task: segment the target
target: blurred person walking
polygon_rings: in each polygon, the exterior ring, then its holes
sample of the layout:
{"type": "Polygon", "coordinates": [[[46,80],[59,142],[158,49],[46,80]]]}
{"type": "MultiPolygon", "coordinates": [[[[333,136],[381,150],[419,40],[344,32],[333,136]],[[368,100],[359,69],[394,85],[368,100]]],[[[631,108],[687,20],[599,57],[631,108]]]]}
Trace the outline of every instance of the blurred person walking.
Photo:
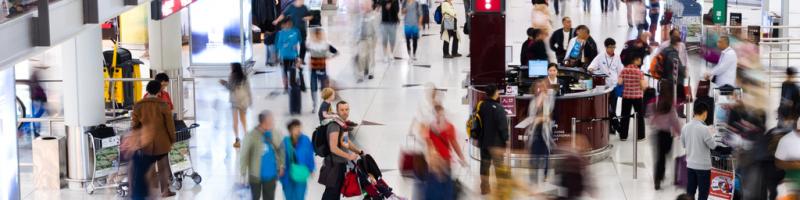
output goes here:
{"type": "MultiPolygon", "coordinates": [[[[39,118],[43,117],[47,115],[47,101],[48,99],[45,90],[42,86],[40,79],[41,74],[43,70],[33,70],[31,74],[28,82],[29,90],[29,94],[31,101],[31,111],[30,118],[39,118]]],[[[34,138],[39,137],[41,128],[41,122],[28,122],[29,127],[31,132],[27,132],[33,134],[34,138]]]]}
{"type": "MultiPolygon", "coordinates": [[[[621,53],[621,57],[623,60],[628,56],[636,56],[640,58],[643,64],[644,58],[651,54],[652,50],[648,43],[648,41],[651,36],[650,32],[641,32],[636,39],[630,40],[626,42],[621,53]]],[[[637,67],[641,68],[642,64],[639,64],[637,67]]]]}
{"type": "Polygon", "coordinates": [[[242,129],[247,129],[247,110],[252,104],[252,95],[250,89],[250,85],[247,76],[244,72],[240,63],[231,63],[231,73],[227,81],[225,80],[218,80],[229,92],[229,100],[232,106],[233,122],[233,128],[235,137],[235,141],[233,145],[234,148],[240,148],[239,129],[239,122],[240,120],[242,129]]]}
{"type": "Polygon", "coordinates": [[[660,0],[649,0],[648,13],[650,21],[649,26],[649,32],[654,35],[650,39],[650,43],[655,43],[655,34],[659,24],[658,19],[659,21],[660,11],[660,0]]]}
{"type": "Polygon", "coordinates": [[[375,16],[370,6],[363,5],[357,16],[358,23],[358,27],[355,34],[356,36],[357,53],[355,57],[356,68],[355,73],[356,71],[357,82],[362,82],[365,78],[371,80],[373,77],[375,61],[376,35],[377,31],[375,25],[377,16],[375,16]]]}
{"type": "Polygon", "coordinates": [[[278,31],[278,27],[272,23],[279,15],[277,0],[252,0],[252,8],[253,24],[259,28],[263,34],[266,55],[265,56],[266,60],[265,65],[268,67],[276,66],[278,64],[276,55],[276,51],[274,43],[275,41],[275,32],[278,31]]]}
{"type": "Polygon", "coordinates": [[[627,15],[626,16],[627,22],[629,27],[633,27],[635,24],[638,25],[638,22],[636,18],[638,16],[634,15],[639,13],[633,10],[635,9],[640,5],[642,0],[626,0],[622,1],[625,2],[626,6],[626,11],[627,15]]]}
{"type": "Polygon", "coordinates": [[[131,133],[122,143],[120,147],[121,151],[127,156],[131,156],[130,178],[131,182],[131,199],[138,200],[151,198],[147,181],[147,173],[156,162],[167,155],[176,139],[175,128],[172,115],[166,103],[156,96],[161,90],[161,83],[155,80],[148,82],[146,87],[147,97],[134,104],[131,116],[131,133]]]}
{"type": "Polygon", "coordinates": [[[352,141],[350,134],[351,129],[348,120],[350,107],[348,103],[344,101],[340,101],[336,104],[337,116],[323,123],[327,130],[327,143],[330,154],[325,156],[320,171],[318,182],[326,187],[322,195],[322,200],[336,200],[341,199],[341,190],[346,170],[346,166],[348,162],[357,160],[360,156],[364,155],[364,151],[357,147],[352,141]]]}
{"type": "Polygon", "coordinates": [[[549,156],[555,145],[552,134],[552,110],[555,106],[554,95],[554,91],[549,90],[549,82],[546,80],[539,80],[534,85],[530,91],[535,94],[534,100],[530,102],[528,116],[532,119],[533,123],[525,130],[530,138],[528,142],[530,152],[533,157],[531,164],[535,172],[531,174],[531,180],[538,183],[538,177],[543,177],[543,181],[547,181],[549,165],[549,156]],[[539,174],[541,168],[543,173],[539,174]]]}
{"type": "Polygon", "coordinates": [[[591,9],[591,1],[593,0],[583,0],[583,11],[586,13],[590,13],[591,9]]]}
{"type": "Polygon", "coordinates": [[[460,35],[457,31],[457,22],[456,11],[453,5],[453,0],[446,0],[441,3],[442,22],[441,29],[441,38],[444,42],[442,52],[443,50],[443,57],[448,58],[461,57],[462,55],[458,53],[458,47],[459,43],[460,35]]]}
{"type": "MultiPolygon", "coordinates": [[[[651,113],[649,116],[649,120],[650,126],[655,135],[655,150],[654,185],[656,190],[660,190],[662,181],[665,179],[665,174],[667,155],[671,152],[673,140],[673,137],[680,136],[682,124],[677,115],[674,105],[674,99],[672,93],[666,92],[661,94],[656,104],[652,105],[654,108],[648,109],[651,113]]],[[[672,91],[673,84],[661,84],[661,91],[672,91]]]]}
{"type": "Polygon", "coordinates": [[[404,30],[406,42],[407,52],[409,56],[409,59],[413,61],[417,59],[416,54],[418,42],[420,35],[420,26],[422,26],[423,22],[421,15],[423,11],[422,12],[422,8],[416,0],[406,0],[402,9],[404,16],[404,30]]]}
{"type": "Polygon", "coordinates": [[[721,53],[719,61],[716,66],[713,67],[710,72],[706,72],[705,78],[714,82],[716,86],[721,87],[727,85],[734,87],[736,87],[737,70],[738,58],[737,54],[734,50],[730,45],[730,40],[729,36],[720,36],[717,42],[717,46],[721,49],[721,53]]]}
{"type": "Polygon", "coordinates": [[[290,133],[290,137],[284,137],[282,146],[285,148],[285,154],[281,155],[285,157],[283,160],[285,164],[282,168],[285,169],[285,173],[280,179],[284,194],[287,200],[301,200],[305,199],[308,178],[315,168],[313,144],[308,136],[302,133],[301,121],[294,119],[286,126],[290,133]]]}
{"type": "Polygon", "coordinates": [[[499,101],[500,95],[500,90],[494,85],[488,85],[485,90],[487,97],[482,104],[478,113],[481,119],[481,123],[482,131],[479,136],[478,143],[480,150],[480,168],[481,182],[480,184],[481,194],[487,194],[490,192],[489,177],[489,170],[493,164],[495,168],[495,174],[501,174],[501,169],[504,165],[502,155],[508,142],[509,136],[509,123],[505,112],[499,101]]]}
{"type": "Polygon", "coordinates": [[[630,120],[631,110],[635,111],[636,117],[636,126],[637,140],[641,140],[645,138],[644,126],[643,97],[644,90],[648,87],[648,83],[645,79],[643,74],[638,66],[641,65],[641,57],[635,55],[623,57],[623,62],[626,66],[621,72],[619,80],[619,84],[623,85],[622,106],[621,115],[624,117],[621,119],[620,136],[621,141],[627,141],[630,120]]]}
{"type": "Polygon", "coordinates": [[[312,106],[312,112],[315,114],[318,100],[317,91],[320,89],[329,87],[327,71],[327,60],[338,55],[338,50],[327,41],[322,28],[316,27],[311,30],[312,35],[311,40],[307,41],[306,45],[310,55],[310,65],[311,69],[310,73],[312,106]]]}
{"type": "Polygon", "coordinates": [[[570,46],[570,41],[575,37],[575,33],[572,27],[572,20],[568,17],[564,17],[561,19],[563,28],[555,30],[550,37],[549,42],[549,46],[553,52],[555,52],[557,62],[563,65],[563,59],[565,56],[567,51],[567,47],[570,46]]]}
{"type": "Polygon", "coordinates": [[[794,67],[787,67],[786,72],[786,80],[782,83],[781,88],[780,103],[778,109],[778,115],[781,120],[778,124],[786,124],[792,127],[797,127],[793,120],[785,123],[781,121],[784,119],[797,119],[800,115],[799,110],[800,112],[800,89],[795,82],[795,76],[797,72],[794,67]]]}
{"type": "MultiPolygon", "coordinates": [[[[616,41],[611,38],[607,38],[604,42],[605,52],[598,55],[589,65],[587,69],[589,71],[596,75],[605,75],[605,85],[608,87],[621,87],[621,85],[617,86],[619,76],[624,67],[620,58],[620,55],[615,53],[616,45],[616,41]]],[[[615,91],[615,94],[610,94],[608,98],[608,107],[609,117],[616,117],[617,103],[619,97],[615,91]]],[[[610,122],[610,129],[609,127],[610,134],[615,134],[616,130],[620,130],[619,119],[612,119],[610,122]]],[[[595,83],[599,85],[600,83],[595,83]]]]}
{"type": "MultiPolygon", "coordinates": [[[[304,0],[293,0],[292,6],[288,6],[283,9],[280,16],[272,22],[274,25],[278,25],[281,22],[286,19],[291,20],[294,27],[300,33],[299,44],[300,45],[299,52],[299,62],[303,65],[305,65],[305,61],[306,49],[305,44],[307,36],[308,22],[314,18],[310,11],[308,7],[304,4],[304,0]]],[[[305,89],[305,83],[301,86],[305,89]]]]}
{"type": "Polygon", "coordinates": [[[421,18],[422,21],[421,26],[422,30],[426,30],[430,28],[430,6],[433,5],[433,0],[421,0],[421,11],[422,9],[421,18]]]}
{"type": "Polygon", "coordinates": [[[396,42],[397,32],[397,27],[400,20],[399,18],[400,6],[399,0],[383,0],[381,7],[381,33],[382,37],[381,44],[384,50],[384,55],[387,62],[389,62],[394,59],[394,50],[396,42]]]}
{"type": "Polygon", "coordinates": [[[300,87],[304,88],[305,84],[303,80],[302,71],[298,65],[301,59],[298,52],[300,48],[301,34],[298,29],[293,27],[293,21],[290,17],[281,22],[281,30],[276,35],[276,39],[275,44],[278,49],[278,56],[281,60],[283,68],[282,74],[284,90],[284,93],[288,93],[289,87],[300,87]],[[299,80],[299,85],[293,85],[298,83],[297,76],[298,72],[300,75],[299,80]]]}
{"type": "Polygon", "coordinates": [[[694,115],[692,120],[682,128],[680,138],[682,144],[686,150],[686,156],[688,175],[686,193],[693,197],[697,194],[697,200],[704,200],[708,199],[710,186],[710,170],[712,166],[711,155],[711,150],[719,146],[714,139],[714,133],[711,132],[709,127],[704,122],[711,110],[705,103],[695,102],[693,108],[694,115]]]}
{"type": "Polygon", "coordinates": [[[548,57],[546,43],[545,45],[544,39],[548,36],[541,29],[529,28],[527,30],[527,39],[522,45],[520,52],[520,66],[527,66],[529,61],[534,60],[544,60],[548,61],[552,60],[548,57]]]}
{"type": "MultiPolygon", "coordinates": [[[[259,124],[255,127],[246,135],[244,144],[240,152],[239,165],[240,169],[241,181],[245,182],[249,185],[251,193],[253,199],[257,200],[262,198],[266,200],[275,199],[275,193],[276,183],[279,178],[284,176],[286,169],[284,164],[285,160],[284,152],[287,147],[283,146],[283,142],[284,135],[274,125],[274,115],[270,110],[265,110],[258,114],[258,120],[259,124]]],[[[284,184],[283,187],[288,187],[284,184]]]]}
{"type": "Polygon", "coordinates": [[[451,168],[452,156],[451,151],[456,153],[461,164],[465,166],[467,163],[460,146],[456,138],[456,131],[454,127],[445,116],[446,112],[441,105],[436,105],[434,109],[436,113],[435,122],[428,125],[423,135],[424,140],[428,146],[425,155],[430,173],[425,178],[425,195],[424,199],[429,200],[443,200],[454,199],[457,191],[453,190],[455,183],[451,175],[452,167],[451,168]]]}

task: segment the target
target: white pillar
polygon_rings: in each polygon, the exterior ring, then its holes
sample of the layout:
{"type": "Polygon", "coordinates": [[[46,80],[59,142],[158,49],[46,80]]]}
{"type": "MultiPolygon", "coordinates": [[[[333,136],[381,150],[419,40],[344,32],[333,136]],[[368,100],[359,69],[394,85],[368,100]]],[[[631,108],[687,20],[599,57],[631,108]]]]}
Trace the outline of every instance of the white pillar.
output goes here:
{"type": "MultiPolygon", "coordinates": [[[[85,132],[87,127],[105,124],[104,103],[104,78],[102,69],[103,65],[102,59],[101,30],[99,25],[91,25],[74,38],[68,40],[61,44],[63,69],[64,115],[66,124],[68,128],[67,139],[69,179],[74,180],[84,180],[91,177],[90,164],[93,159],[89,159],[89,151],[88,140],[85,132]]],[[[80,181],[69,181],[69,188],[78,189],[83,187],[80,181]]]]}
{"type": "Polygon", "coordinates": [[[15,199],[20,199],[18,168],[18,163],[16,123],[15,84],[14,66],[0,66],[0,164],[0,192],[0,198],[15,199]]]}
{"type": "Polygon", "coordinates": [[[156,21],[152,19],[148,20],[148,24],[150,64],[151,69],[161,72],[165,71],[182,69],[182,49],[181,26],[181,15],[176,13],[164,19],[156,21]]]}

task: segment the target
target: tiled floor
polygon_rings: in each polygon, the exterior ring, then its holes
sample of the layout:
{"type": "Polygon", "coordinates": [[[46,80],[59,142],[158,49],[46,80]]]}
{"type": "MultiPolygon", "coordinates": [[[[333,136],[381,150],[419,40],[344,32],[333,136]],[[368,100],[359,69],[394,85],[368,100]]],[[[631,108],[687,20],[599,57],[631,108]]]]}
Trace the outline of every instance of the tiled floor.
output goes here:
{"type": "MultiPolygon", "coordinates": [[[[467,94],[461,83],[469,70],[469,61],[466,57],[444,60],[441,54],[441,41],[438,36],[438,28],[423,33],[433,35],[421,37],[418,60],[412,64],[430,65],[430,67],[413,66],[407,59],[377,62],[375,79],[357,84],[353,76],[351,59],[354,54],[351,17],[343,12],[326,12],[323,19],[329,39],[341,51],[341,55],[329,63],[330,76],[342,85],[337,95],[351,104],[351,120],[358,122],[374,122],[380,125],[365,125],[357,128],[354,140],[368,153],[373,155],[385,172],[385,178],[399,196],[414,197],[413,182],[400,176],[397,168],[400,151],[407,147],[406,142],[411,121],[418,104],[424,97],[422,87],[414,85],[432,82],[438,87],[446,90],[443,101],[449,117],[459,130],[460,137],[464,137],[462,124],[467,118],[467,106],[462,104],[462,97],[467,94]]],[[[203,177],[203,182],[197,185],[187,180],[177,196],[170,199],[239,199],[235,187],[237,180],[237,151],[231,147],[233,140],[230,107],[226,90],[216,82],[227,75],[227,66],[212,72],[205,71],[195,77],[197,81],[197,122],[200,126],[192,141],[192,153],[195,168],[203,177]]],[[[633,159],[632,141],[622,142],[612,135],[611,140],[613,147],[610,157],[590,166],[589,170],[592,187],[586,198],[616,200],[623,199],[640,200],[673,199],[684,190],[673,186],[670,181],[665,181],[663,190],[656,191],[653,187],[652,174],[653,168],[651,140],[639,141],[638,179],[633,179],[633,159]]],[[[264,67],[263,45],[255,45],[256,71],[265,72],[250,76],[254,102],[247,115],[251,126],[255,123],[255,113],[265,109],[275,111],[279,126],[295,117],[288,116],[288,96],[282,94],[279,67],[264,67]]],[[[582,14],[576,0],[569,0],[568,12],[575,26],[582,24],[589,26],[596,41],[601,42],[607,37],[612,37],[620,43],[634,37],[637,32],[626,27],[625,8],[608,14],[601,14],[598,3],[594,3],[592,14],[582,14]]],[[[101,190],[89,195],[82,191],[63,189],[59,191],[33,191],[30,170],[23,169],[23,199],[116,199],[114,190],[101,190]]],[[[530,23],[530,4],[526,1],[508,1],[507,42],[513,45],[515,57],[524,38],[525,30],[530,23]]],[[[467,199],[483,199],[477,194],[478,172],[478,163],[472,160],[467,167],[459,168],[453,173],[469,188],[467,199]]],[[[303,93],[303,115],[296,117],[302,121],[305,133],[309,134],[318,122],[315,115],[311,114],[310,93],[303,93]]],[[[312,180],[309,184],[307,199],[320,199],[324,187],[312,180]]],[[[468,39],[462,37],[461,54],[468,54],[468,39]]],[[[405,58],[404,44],[399,41],[396,56],[405,58]]],[[[527,177],[528,171],[523,169],[514,169],[515,177],[527,177]]],[[[546,182],[538,191],[554,192],[555,188],[546,182]]],[[[691,58],[692,66],[703,66],[698,58],[691,58]]],[[[672,167],[667,167],[667,180],[673,179],[672,167]]],[[[553,17],[554,27],[560,27],[560,17],[553,17]]],[[[698,67],[691,72],[696,76],[705,69],[698,67]]],[[[459,0],[456,6],[463,19],[461,4],[459,0]]],[[[530,197],[519,196],[514,199],[530,199],[530,197]]],[[[283,195],[279,191],[277,199],[282,199],[283,195]]],[[[527,183],[527,178],[519,178],[527,183]]]]}

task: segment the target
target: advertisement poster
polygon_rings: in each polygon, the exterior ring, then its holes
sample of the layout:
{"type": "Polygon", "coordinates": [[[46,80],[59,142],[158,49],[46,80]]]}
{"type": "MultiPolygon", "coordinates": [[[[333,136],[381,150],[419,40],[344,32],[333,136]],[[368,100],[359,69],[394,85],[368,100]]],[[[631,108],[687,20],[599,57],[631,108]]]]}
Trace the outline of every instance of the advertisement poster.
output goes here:
{"type": "Polygon", "coordinates": [[[97,177],[106,176],[115,172],[116,172],[119,166],[119,146],[109,146],[95,151],[95,168],[97,177]]]}
{"type": "Polygon", "coordinates": [[[233,62],[242,62],[242,25],[241,18],[242,14],[241,1],[217,0],[205,0],[194,3],[190,9],[191,47],[191,52],[190,59],[192,65],[227,65],[233,62]],[[208,13],[214,13],[213,15],[208,13]]]}
{"type": "Polygon", "coordinates": [[[185,170],[191,167],[191,163],[189,159],[190,154],[189,153],[189,140],[185,140],[174,143],[172,148],[168,155],[169,160],[171,169],[174,172],[185,170]]]}
{"type": "Polygon", "coordinates": [[[711,175],[710,173],[711,182],[709,195],[709,199],[718,200],[728,200],[732,199],[733,195],[734,183],[734,177],[732,173],[728,171],[721,170],[715,169],[711,169],[711,175]]]}

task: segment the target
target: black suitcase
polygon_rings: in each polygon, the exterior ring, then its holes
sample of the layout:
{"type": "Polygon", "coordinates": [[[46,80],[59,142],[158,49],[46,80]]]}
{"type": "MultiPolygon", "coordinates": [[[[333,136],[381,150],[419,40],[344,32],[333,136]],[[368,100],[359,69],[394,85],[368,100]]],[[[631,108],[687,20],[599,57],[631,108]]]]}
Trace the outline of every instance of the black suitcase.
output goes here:
{"type": "Polygon", "coordinates": [[[705,122],[706,125],[711,125],[713,124],[714,114],[714,99],[708,96],[698,96],[694,103],[701,103],[705,104],[708,109],[708,115],[704,122],[705,122]]]}
{"type": "Polygon", "coordinates": [[[290,114],[300,114],[301,112],[301,92],[299,87],[295,85],[289,88],[289,102],[290,114]]]}

